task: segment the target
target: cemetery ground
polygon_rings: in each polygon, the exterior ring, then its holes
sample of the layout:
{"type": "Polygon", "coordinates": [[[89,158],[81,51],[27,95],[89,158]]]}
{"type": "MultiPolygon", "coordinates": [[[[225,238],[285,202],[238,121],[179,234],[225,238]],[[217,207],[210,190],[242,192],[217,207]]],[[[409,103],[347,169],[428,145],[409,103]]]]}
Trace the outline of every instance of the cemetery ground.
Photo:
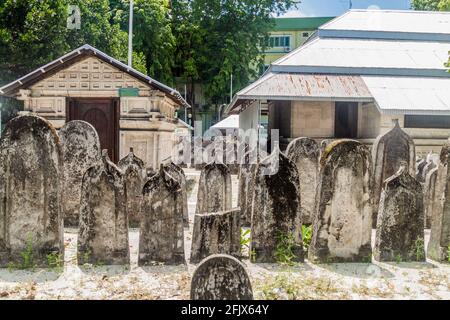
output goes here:
{"type": "MultiPolygon", "coordinates": [[[[313,264],[308,261],[291,266],[280,264],[251,264],[248,259],[243,261],[251,278],[255,299],[297,299],[302,300],[319,299],[450,299],[450,265],[429,261],[425,263],[408,263],[399,261],[392,263],[359,263],[313,264]]],[[[175,299],[189,299],[191,278],[196,265],[137,267],[139,229],[130,229],[129,235],[131,259],[131,267],[93,265],[77,266],[76,257],[77,229],[66,229],[64,237],[66,255],[64,267],[56,266],[52,269],[34,269],[20,270],[16,268],[0,269],[0,299],[175,299]]],[[[187,170],[190,228],[185,230],[185,243],[186,257],[190,256],[193,222],[200,171],[187,170]]],[[[238,180],[236,176],[232,176],[233,206],[237,205],[238,180]]],[[[425,241],[429,240],[429,229],[425,241]]]]}

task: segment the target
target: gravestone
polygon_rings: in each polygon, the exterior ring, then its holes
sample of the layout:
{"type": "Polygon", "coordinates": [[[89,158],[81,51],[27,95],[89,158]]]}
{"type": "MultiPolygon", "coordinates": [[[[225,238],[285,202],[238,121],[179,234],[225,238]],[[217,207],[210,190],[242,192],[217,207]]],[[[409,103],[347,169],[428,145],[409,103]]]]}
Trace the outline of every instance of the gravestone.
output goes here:
{"type": "Polygon", "coordinates": [[[322,263],[337,262],[367,262],[371,256],[371,239],[372,191],[371,187],[372,175],[371,159],[369,150],[359,142],[351,140],[340,140],[329,144],[322,154],[320,162],[320,175],[316,200],[316,213],[313,226],[313,235],[309,249],[309,261],[322,263]]]}
{"type": "Polygon", "coordinates": [[[253,261],[259,263],[272,263],[278,261],[277,252],[277,246],[292,247],[292,261],[298,262],[302,262],[304,258],[301,229],[302,225],[300,193],[299,188],[299,178],[297,169],[294,163],[290,160],[276,147],[274,151],[269,157],[262,160],[257,169],[254,190],[251,236],[251,250],[253,257],[253,261]]]}
{"type": "Polygon", "coordinates": [[[189,227],[189,219],[188,204],[187,187],[187,183],[186,176],[182,168],[177,165],[171,161],[165,164],[165,170],[168,174],[176,179],[180,186],[182,194],[181,196],[182,204],[182,213],[184,225],[185,227],[189,227]]]}
{"type": "Polygon", "coordinates": [[[199,183],[197,199],[196,214],[216,212],[225,211],[231,209],[232,201],[231,178],[230,170],[228,168],[225,164],[213,162],[204,166],[203,170],[202,170],[199,183]]]}
{"type": "Polygon", "coordinates": [[[80,223],[78,239],[78,264],[82,265],[86,264],[121,265],[129,264],[130,258],[128,232],[128,220],[126,206],[127,200],[125,187],[124,174],[115,164],[111,162],[108,156],[107,150],[103,150],[101,163],[88,169],[83,178],[82,186],[80,216],[80,223]]]}
{"type": "Polygon", "coordinates": [[[62,208],[65,225],[69,227],[75,227],[79,225],[79,216],[82,180],[84,173],[91,167],[101,162],[101,154],[99,137],[94,127],[85,121],[74,120],[67,123],[60,129],[59,134],[61,141],[62,157],[63,161],[62,174],[62,208]]]}
{"type": "Polygon", "coordinates": [[[212,255],[201,262],[196,269],[193,275],[191,283],[191,292],[190,296],[191,300],[253,300],[253,293],[250,280],[244,265],[234,257],[226,255],[212,255]]]}
{"type": "Polygon", "coordinates": [[[301,200],[302,220],[304,224],[310,224],[313,222],[316,188],[318,180],[318,161],[320,154],[320,149],[317,143],[313,140],[309,138],[299,138],[294,140],[289,144],[285,153],[287,157],[295,163],[298,171],[300,182],[300,194],[301,200]]]}
{"type": "Polygon", "coordinates": [[[254,181],[255,177],[257,164],[259,160],[258,156],[254,156],[256,152],[252,150],[245,152],[241,160],[239,168],[238,178],[239,182],[238,203],[241,210],[241,225],[246,227],[250,227],[251,223],[252,200],[253,192],[254,181]],[[251,159],[254,157],[256,159],[251,159]]]}
{"type": "Polygon", "coordinates": [[[450,159],[449,155],[450,151],[450,139],[443,147],[441,151],[435,186],[435,193],[434,202],[431,220],[431,232],[427,250],[427,257],[436,261],[448,261],[448,249],[450,245],[450,180],[449,163],[450,159]]]}
{"type": "Polygon", "coordinates": [[[160,263],[175,265],[185,263],[183,218],[182,214],[183,206],[182,192],[177,179],[169,174],[162,164],[158,174],[153,176],[145,185],[143,189],[143,197],[141,217],[139,248],[139,257],[138,261],[139,265],[144,266],[160,263]]]}
{"type": "Polygon", "coordinates": [[[436,203],[435,199],[436,195],[436,181],[438,170],[438,168],[434,168],[428,173],[425,180],[424,188],[424,192],[425,224],[425,228],[431,228],[431,222],[433,210],[436,203]]]}
{"type": "Polygon", "coordinates": [[[424,234],[424,216],[423,193],[421,184],[409,174],[405,163],[394,176],[387,179],[381,196],[376,233],[376,241],[374,251],[374,258],[378,261],[425,261],[424,234]]]}
{"type": "Polygon", "coordinates": [[[138,227],[140,223],[140,213],[142,198],[142,191],[144,183],[145,172],[145,166],[143,161],[135,155],[132,148],[130,148],[130,153],[124,158],[119,161],[118,165],[120,169],[124,172],[124,180],[126,184],[127,204],[126,203],[129,225],[132,227],[138,227]]]}
{"type": "Polygon", "coordinates": [[[426,159],[421,159],[418,161],[416,161],[416,178],[418,181],[423,183],[424,181],[424,175],[423,175],[425,167],[426,167],[427,163],[427,159],[425,158],[426,159]]]}
{"type": "Polygon", "coordinates": [[[401,129],[397,119],[394,120],[394,128],[385,134],[378,137],[374,143],[372,149],[372,159],[374,167],[374,186],[373,225],[375,228],[378,211],[378,208],[383,184],[385,180],[395,174],[399,170],[401,162],[406,162],[408,171],[411,176],[415,176],[416,172],[415,151],[415,146],[413,140],[401,129]]]}
{"type": "Polygon", "coordinates": [[[59,139],[55,129],[44,118],[28,115],[13,118],[5,127],[0,141],[0,267],[6,267],[12,265],[18,265],[26,267],[48,267],[50,262],[47,256],[51,255],[62,263],[64,259],[63,224],[63,218],[61,210],[61,199],[60,176],[62,163],[59,139]],[[28,261],[22,255],[26,251],[32,259],[28,261]]]}
{"type": "Polygon", "coordinates": [[[213,254],[226,254],[238,257],[240,256],[240,209],[238,208],[227,211],[215,213],[195,214],[193,234],[190,263],[197,263],[206,257],[213,254]]]}

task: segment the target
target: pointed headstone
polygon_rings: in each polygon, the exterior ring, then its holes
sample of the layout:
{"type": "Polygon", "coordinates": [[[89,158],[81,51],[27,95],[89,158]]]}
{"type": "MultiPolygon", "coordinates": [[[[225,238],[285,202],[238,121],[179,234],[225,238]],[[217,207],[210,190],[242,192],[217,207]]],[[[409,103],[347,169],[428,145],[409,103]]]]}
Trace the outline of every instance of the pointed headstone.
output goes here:
{"type": "Polygon", "coordinates": [[[322,263],[337,262],[364,262],[371,258],[372,191],[371,187],[372,171],[370,152],[363,144],[352,140],[340,140],[329,144],[322,154],[320,162],[321,167],[316,202],[316,213],[313,226],[313,235],[309,250],[309,261],[322,263]]]}
{"type": "Polygon", "coordinates": [[[431,223],[434,207],[436,203],[436,183],[438,168],[434,168],[428,173],[425,180],[424,189],[424,197],[425,219],[425,228],[431,228],[431,223]]]}
{"type": "Polygon", "coordinates": [[[184,241],[184,232],[182,211],[183,209],[182,192],[179,184],[176,178],[172,176],[165,170],[164,165],[161,165],[159,173],[153,176],[145,185],[143,189],[143,200],[142,204],[139,247],[139,255],[138,262],[140,266],[152,265],[156,263],[162,263],[170,265],[185,264],[184,241]]]}
{"type": "Polygon", "coordinates": [[[35,267],[49,267],[48,255],[52,255],[62,263],[64,261],[63,220],[61,209],[61,190],[60,186],[61,154],[59,138],[51,124],[41,117],[27,115],[14,118],[6,126],[0,140],[0,267],[14,266],[35,267]],[[28,253],[27,259],[23,256],[23,252],[28,253]]]}
{"type": "Polygon", "coordinates": [[[313,222],[316,188],[318,180],[318,161],[320,154],[320,149],[317,143],[313,140],[309,138],[299,138],[294,140],[289,144],[285,153],[287,157],[295,163],[298,171],[300,182],[300,194],[301,200],[302,220],[304,224],[310,224],[313,222]]]}
{"type": "Polygon", "coordinates": [[[257,169],[254,191],[253,202],[251,237],[251,250],[254,262],[263,263],[272,263],[278,261],[277,252],[277,247],[284,245],[287,247],[291,247],[292,261],[298,262],[302,262],[304,258],[301,229],[302,225],[301,208],[298,171],[294,163],[276,148],[270,156],[262,160],[257,169]]]}
{"type": "Polygon", "coordinates": [[[182,213],[184,225],[185,227],[189,227],[189,219],[188,204],[187,187],[187,183],[186,176],[182,168],[171,161],[165,164],[165,170],[168,174],[176,179],[180,186],[182,195],[181,194],[182,204],[182,213]]]}
{"type": "Polygon", "coordinates": [[[107,150],[103,150],[101,163],[87,170],[83,178],[82,187],[80,215],[80,222],[78,240],[78,264],[82,265],[86,264],[121,265],[129,264],[130,260],[128,229],[128,220],[126,206],[127,200],[123,173],[115,164],[111,162],[108,156],[107,150]]]}
{"type": "Polygon", "coordinates": [[[411,176],[415,176],[416,172],[415,161],[415,146],[413,141],[408,134],[401,129],[398,120],[394,119],[394,128],[385,134],[378,137],[374,143],[372,149],[372,157],[374,168],[374,187],[373,226],[376,226],[376,220],[378,212],[378,208],[381,194],[384,181],[395,174],[399,170],[401,162],[406,162],[408,171],[411,176]]]}
{"type": "Polygon", "coordinates": [[[69,227],[75,227],[79,225],[79,217],[82,181],[84,174],[89,168],[101,162],[101,154],[99,137],[94,127],[85,121],[75,120],[66,123],[59,131],[59,136],[61,140],[62,157],[63,161],[62,174],[62,207],[65,225],[69,227]]]}
{"type": "Polygon", "coordinates": [[[129,225],[132,227],[139,227],[140,221],[140,213],[142,198],[142,191],[144,183],[145,173],[145,166],[143,161],[135,155],[131,147],[129,154],[124,158],[119,161],[118,165],[120,169],[124,172],[124,179],[126,184],[127,202],[127,210],[129,225]]]}
{"type": "Polygon", "coordinates": [[[381,196],[376,233],[376,241],[374,251],[374,258],[378,261],[425,261],[424,228],[424,216],[423,193],[421,184],[413,177],[409,174],[405,163],[394,176],[387,179],[381,196]]]}

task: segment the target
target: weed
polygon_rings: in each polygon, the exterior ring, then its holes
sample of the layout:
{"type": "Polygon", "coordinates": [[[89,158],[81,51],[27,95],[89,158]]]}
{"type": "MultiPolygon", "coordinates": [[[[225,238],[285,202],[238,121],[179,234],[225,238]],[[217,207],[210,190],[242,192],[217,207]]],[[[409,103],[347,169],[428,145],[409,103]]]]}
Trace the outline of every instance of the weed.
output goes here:
{"type": "Polygon", "coordinates": [[[416,261],[421,261],[425,259],[425,255],[424,242],[423,238],[418,238],[414,243],[413,247],[411,250],[410,255],[413,257],[415,257],[416,261]]]}
{"type": "Polygon", "coordinates": [[[307,252],[311,242],[312,236],[312,226],[310,226],[302,225],[302,233],[303,247],[305,252],[307,252]]]}
{"type": "Polygon", "coordinates": [[[292,266],[295,264],[294,259],[296,258],[296,254],[294,252],[295,248],[298,246],[295,242],[295,238],[293,234],[287,234],[280,232],[277,237],[277,243],[275,255],[278,263],[283,265],[292,266]]]}
{"type": "Polygon", "coordinates": [[[447,262],[449,262],[450,264],[450,245],[448,245],[447,250],[447,262]]]}
{"type": "Polygon", "coordinates": [[[47,255],[47,263],[50,268],[58,272],[59,272],[62,270],[63,262],[61,255],[59,252],[52,252],[47,255]]]}
{"type": "Polygon", "coordinates": [[[397,254],[395,257],[396,263],[398,264],[402,262],[403,260],[403,258],[401,254],[397,254]]]}
{"type": "Polygon", "coordinates": [[[245,251],[250,249],[250,242],[251,241],[250,236],[251,229],[243,230],[245,229],[241,228],[240,241],[241,254],[244,255],[245,251]]]}

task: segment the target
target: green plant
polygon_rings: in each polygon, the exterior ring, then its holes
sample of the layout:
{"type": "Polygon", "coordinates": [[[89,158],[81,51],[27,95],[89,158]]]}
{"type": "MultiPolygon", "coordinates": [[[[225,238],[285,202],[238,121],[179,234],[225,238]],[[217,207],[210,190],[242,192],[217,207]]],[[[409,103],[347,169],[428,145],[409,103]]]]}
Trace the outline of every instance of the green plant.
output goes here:
{"type": "Polygon", "coordinates": [[[312,238],[312,226],[310,226],[302,225],[302,233],[303,247],[305,252],[308,251],[312,238]]]}
{"type": "Polygon", "coordinates": [[[58,272],[62,270],[63,262],[61,255],[59,252],[52,252],[47,255],[47,263],[49,267],[50,268],[58,272]]]}
{"type": "Polygon", "coordinates": [[[395,257],[396,263],[401,263],[403,260],[403,258],[401,254],[397,254],[395,257]]]}
{"type": "Polygon", "coordinates": [[[256,262],[256,250],[254,249],[253,248],[250,252],[250,261],[254,263],[256,262]]]}
{"type": "Polygon", "coordinates": [[[410,253],[412,257],[415,257],[416,261],[422,261],[424,258],[425,260],[425,249],[424,239],[422,238],[420,238],[415,241],[410,253]]]}
{"type": "Polygon", "coordinates": [[[251,230],[250,229],[244,230],[246,229],[241,228],[240,240],[240,244],[241,254],[243,255],[246,250],[249,250],[250,246],[250,240],[251,242],[250,235],[251,230]]]}
{"type": "Polygon", "coordinates": [[[280,232],[277,237],[277,243],[275,255],[278,263],[283,265],[292,266],[295,264],[294,260],[296,257],[295,248],[299,246],[295,243],[295,238],[293,234],[288,234],[280,232]]]}
{"type": "Polygon", "coordinates": [[[447,261],[450,262],[450,245],[448,245],[447,252],[447,261]]]}

